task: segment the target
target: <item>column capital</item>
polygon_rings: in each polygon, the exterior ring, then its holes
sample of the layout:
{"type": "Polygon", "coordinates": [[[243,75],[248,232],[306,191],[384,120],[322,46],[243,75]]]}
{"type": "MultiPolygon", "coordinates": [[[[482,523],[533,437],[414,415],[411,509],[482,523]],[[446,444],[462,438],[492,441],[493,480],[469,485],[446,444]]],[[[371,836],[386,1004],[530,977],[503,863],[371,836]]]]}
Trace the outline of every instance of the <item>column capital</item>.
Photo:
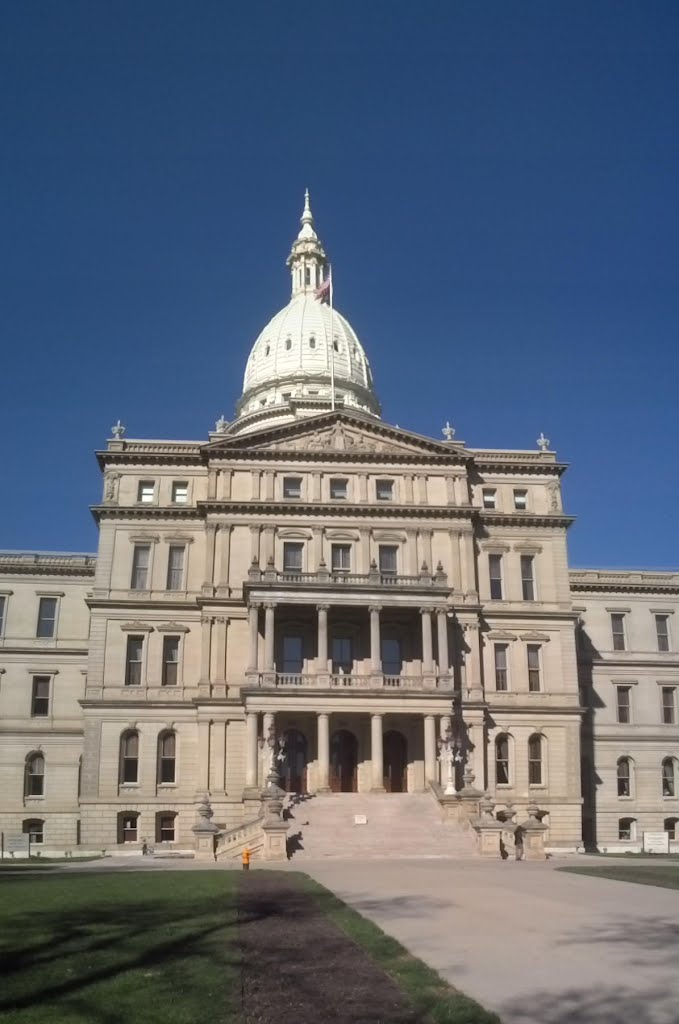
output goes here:
{"type": "Polygon", "coordinates": [[[430,606],[422,606],[424,607],[420,607],[419,611],[421,615],[425,615],[425,614],[429,615],[436,609],[434,609],[430,606]]]}
{"type": "Polygon", "coordinates": [[[372,613],[377,613],[381,612],[382,608],[382,606],[378,605],[370,605],[369,608],[369,612],[372,613]]]}
{"type": "Polygon", "coordinates": [[[258,610],[262,607],[262,603],[258,601],[250,601],[248,605],[248,608],[252,610],[258,610]]]}
{"type": "Polygon", "coordinates": [[[278,603],[274,602],[265,602],[263,606],[265,610],[272,610],[276,608],[278,603]]]}
{"type": "Polygon", "coordinates": [[[317,714],[317,718],[329,718],[329,712],[325,712],[321,711],[316,713],[317,714]]]}
{"type": "Polygon", "coordinates": [[[380,719],[380,720],[384,717],[384,713],[382,712],[373,712],[370,717],[374,720],[380,719]]]}
{"type": "Polygon", "coordinates": [[[437,615],[447,615],[450,609],[446,606],[438,606],[434,609],[437,615]]]}
{"type": "Polygon", "coordinates": [[[218,524],[215,522],[206,522],[206,531],[209,533],[215,533],[217,529],[218,524]]]}
{"type": "Polygon", "coordinates": [[[330,606],[329,604],[317,604],[316,607],[317,611],[325,611],[327,612],[329,610],[330,606]]]}

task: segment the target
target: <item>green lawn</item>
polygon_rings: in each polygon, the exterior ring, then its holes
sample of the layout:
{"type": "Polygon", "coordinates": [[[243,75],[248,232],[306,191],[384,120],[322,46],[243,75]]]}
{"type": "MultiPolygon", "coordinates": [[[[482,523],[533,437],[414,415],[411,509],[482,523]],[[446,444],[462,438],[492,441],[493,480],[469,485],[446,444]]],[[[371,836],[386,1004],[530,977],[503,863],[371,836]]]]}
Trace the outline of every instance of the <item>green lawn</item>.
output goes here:
{"type": "Polygon", "coordinates": [[[679,890],[679,864],[668,864],[645,866],[641,864],[613,864],[605,866],[588,867],[582,866],[557,869],[565,872],[640,884],[679,890]]]}
{"type": "Polygon", "coordinates": [[[235,898],[237,873],[163,872],[22,876],[17,872],[0,879],[0,947],[4,976],[0,992],[0,1017],[4,1024],[113,1024],[123,1021],[146,1024],[190,1024],[207,1019],[224,1024],[241,1020],[235,898]]]}

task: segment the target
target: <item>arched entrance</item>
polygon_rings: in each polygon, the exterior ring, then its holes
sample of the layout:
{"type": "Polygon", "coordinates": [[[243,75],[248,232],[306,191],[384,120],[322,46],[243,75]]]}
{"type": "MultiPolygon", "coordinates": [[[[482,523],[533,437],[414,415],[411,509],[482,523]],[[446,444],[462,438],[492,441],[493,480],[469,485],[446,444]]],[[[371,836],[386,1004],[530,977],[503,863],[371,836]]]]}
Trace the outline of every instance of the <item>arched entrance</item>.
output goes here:
{"type": "Polygon", "coordinates": [[[281,779],[282,788],[289,793],[307,793],[307,785],[308,742],[305,735],[297,729],[292,728],[285,731],[285,756],[282,764],[281,779]]]}
{"type": "Polygon", "coordinates": [[[348,730],[342,729],[334,732],[331,738],[330,749],[330,787],[332,792],[357,792],[358,743],[354,734],[348,730]]]}
{"type": "Polygon", "coordinates": [[[386,792],[397,793],[407,792],[407,776],[408,754],[406,737],[400,732],[395,730],[387,730],[383,738],[383,782],[386,792]]]}

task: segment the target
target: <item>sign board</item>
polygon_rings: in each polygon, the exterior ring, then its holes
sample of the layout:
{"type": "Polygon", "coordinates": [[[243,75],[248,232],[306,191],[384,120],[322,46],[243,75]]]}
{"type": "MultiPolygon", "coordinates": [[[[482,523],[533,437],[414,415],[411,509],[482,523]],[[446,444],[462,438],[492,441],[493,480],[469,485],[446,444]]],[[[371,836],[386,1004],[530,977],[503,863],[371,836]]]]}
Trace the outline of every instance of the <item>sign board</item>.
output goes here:
{"type": "Polygon", "coordinates": [[[354,814],[354,825],[366,825],[368,821],[367,815],[363,814],[354,814]]]}
{"type": "Polygon", "coordinates": [[[6,853],[29,853],[29,848],[30,836],[27,834],[6,834],[4,836],[4,849],[6,853]]]}
{"type": "Polygon", "coordinates": [[[662,854],[668,854],[670,851],[670,841],[668,832],[665,831],[661,832],[643,832],[643,852],[647,853],[662,854]]]}

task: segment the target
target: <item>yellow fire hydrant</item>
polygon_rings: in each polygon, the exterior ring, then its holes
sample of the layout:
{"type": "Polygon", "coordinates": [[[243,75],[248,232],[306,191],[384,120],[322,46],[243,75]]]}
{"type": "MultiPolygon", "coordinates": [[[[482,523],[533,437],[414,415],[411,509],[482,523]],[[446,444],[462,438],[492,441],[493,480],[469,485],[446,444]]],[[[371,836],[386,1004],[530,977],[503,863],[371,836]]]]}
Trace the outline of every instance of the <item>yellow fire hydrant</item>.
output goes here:
{"type": "Polygon", "coordinates": [[[242,869],[245,871],[249,871],[250,863],[250,853],[249,848],[245,847],[242,853],[242,869]]]}

